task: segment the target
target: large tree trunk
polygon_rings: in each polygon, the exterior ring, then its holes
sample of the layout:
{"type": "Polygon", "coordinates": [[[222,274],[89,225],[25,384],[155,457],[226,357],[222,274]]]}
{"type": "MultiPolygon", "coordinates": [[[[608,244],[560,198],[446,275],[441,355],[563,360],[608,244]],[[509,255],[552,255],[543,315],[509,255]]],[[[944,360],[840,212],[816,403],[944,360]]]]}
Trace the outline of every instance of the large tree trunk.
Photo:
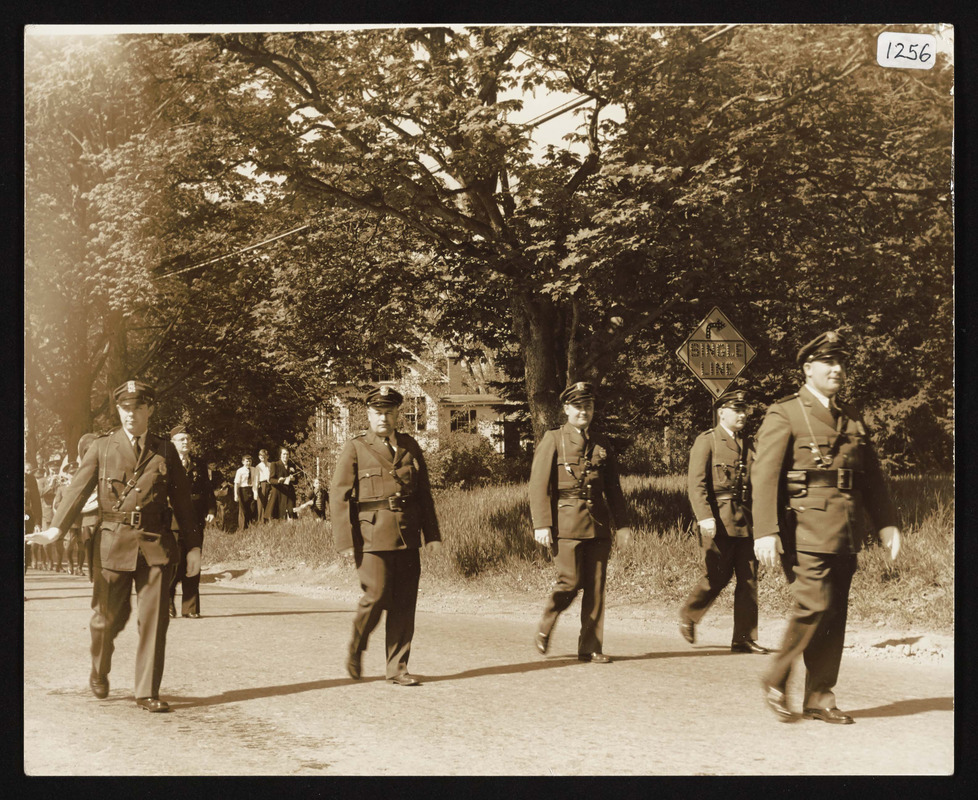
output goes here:
{"type": "Polygon", "coordinates": [[[556,312],[549,299],[534,296],[527,292],[520,292],[513,297],[513,319],[514,331],[521,345],[524,362],[524,377],[535,441],[539,442],[545,431],[560,423],[559,395],[564,386],[558,361],[558,342],[556,334],[556,312]]]}

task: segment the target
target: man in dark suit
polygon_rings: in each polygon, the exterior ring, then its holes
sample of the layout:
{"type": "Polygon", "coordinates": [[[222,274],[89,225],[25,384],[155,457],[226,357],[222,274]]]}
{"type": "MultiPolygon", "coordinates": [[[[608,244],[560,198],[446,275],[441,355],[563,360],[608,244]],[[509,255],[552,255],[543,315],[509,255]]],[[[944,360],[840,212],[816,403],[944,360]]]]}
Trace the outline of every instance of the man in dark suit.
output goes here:
{"type": "Polygon", "coordinates": [[[279,460],[270,463],[269,491],[270,519],[296,519],[295,507],[296,493],[295,485],[298,475],[298,471],[293,463],[289,459],[289,449],[283,446],[280,450],[279,460]]]}
{"type": "Polygon", "coordinates": [[[215,460],[211,459],[207,463],[206,474],[211,493],[215,500],[215,520],[217,525],[226,532],[234,529],[230,519],[231,515],[229,507],[230,491],[230,485],[222,473],[218,468],[215,460]]]}
{"type": "Polygon", "coordinates": [[[535,639],[536,648],[543,654],[547,652],[552,631],[559,615],[572,603],[578,592],[583,589],[578,660],[594,663],[609,664],[612,659],[603,653],[603,628],[605,585],[611,545],[611,531],[615,528],[618,545],[625,545],[631,539],[631,530],[626,524],[626,509],[615,458],[606,439],[590,429],[594,414],[594,389],[589,382],[576,382],[559,395],[568,421],[562,427],[546,432],[535,450],[529,485],[530,507],[536,542],[553,548],[558,575],[554,590],[545,608],[535,639]]]}
{"type": "Polygon", "coordinates": [[[754,555],[748,496],[748,479],[754,449],[749,438],[740,436],[747,420],[746,392],[734,391],[723,395],[715,402],[719,424],[697,436],[690,454],[687,479],[688,495],[698,526],[704,568],[702,577],[692,590],[680,612],[680,632],[689,643],[695,643],[695,627],[735,574],[734,621],[731,651],[743,653],[766,654],[770,651],[757,644],[758,603],[757,590],[757,562],[754,555]]]}
{"type": "MultiPolygon", "coordinates": [[[[205,468],[190,458],[191,438],[184,425],[177,425],[169,431],[171,441],[180,459],[181,464],[191,484],[191,497],[193,504],[196,522],[201,532],[201,549],[204,526],[213,520],[216,510],[216,503],[205,468]]],[[[199,572],[190,576],[187,571],[187,549],[181,540],[180,551],[180,559],[169,590],[169,616],[174,619],[177,615],[175,604],[176,587],[180,582],[182,599],[181,613],[184,618],[200,619],[199,572]]],[[[178,520],[174,516],[171,521],[171,527],[175,532],[180,530],[178,520]]]]}
{"type": "Polygon", "coordinates": [[[148,422],[154,411],[155,389],[141,381],[129,380],[113,392],[122,428],[95,441],[87,452],[48,530],[26,537],[42,545],[56,541],[73,524],[93,489],[97,486],[101,515],[97,546],[101,555],[100,576],[95,582],[94,613],[90,624],[92,661],[90,687],[97,698],[105,698],[110,690],[108,680],[115,639],[130,618],[132,585],[136,587],[138,624],[135,688],[136,706],[151,712],[169,711],[168,703],[159,699],[169,618],[167,611],[168,589],[180,555],[180,543],[187,548],[187,574],[199,573],[201,532],[194,513],[190,484],[171,443],[148,432],[148,422]],[[170,506],[179,521],[179,532],[172,531],[169,521],[170,506]]]}
{"type": "Polygon", "coordinates": [[[403,396],[388,386],[372,387],[366,397],[369,431],[347,442],[338,458],[329,493],[332,527],[337,552],[355,559],[363,595],[357,607],[346,667],[352,678],[360,679],[362,654],[382,612],[386,609],[386,678],[400,686],[415,686],[421,682],[407,671],[413,633],[420,572],[420,550],[423,534],[426,550],[436,554],[442,546],[426,465],[419,444],[409,435],[395,431],[403,396]]]}
{"type": "Polygon", "coordinates": [[[827,331],[801,348],[797,356],[806,380],[798,392],[771,405],[757,435],[757,451],[751,474],[755,549],[760,564],[773,568],[779,554],[795,600],[782,644],[763,680],[766,703],[782,722],[796,719],[786,703],[785,689],[795,658],[802,656],[806,670],[803,717],[838,724],[852,724],[853,718],[837,709],[834,691],[843,652],[850,586],[865,533],[863,511],[867,510],[893,560],[899,554],[901,538],[882,472],[862,418],[856,409],[835,399],[845,382],[846,341],[837,331],[827,331]]]}

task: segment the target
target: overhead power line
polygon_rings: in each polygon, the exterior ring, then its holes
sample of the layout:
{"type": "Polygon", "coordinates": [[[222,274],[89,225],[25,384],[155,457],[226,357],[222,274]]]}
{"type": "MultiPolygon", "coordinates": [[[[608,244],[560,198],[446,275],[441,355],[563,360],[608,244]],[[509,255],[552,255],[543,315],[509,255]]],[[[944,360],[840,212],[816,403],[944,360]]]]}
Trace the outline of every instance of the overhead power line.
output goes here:
{"type": "Polygon", "coordinates": [[[168,277],[180,274],[209,265],[213,263],[245,253],[286,237],[302,231],[311,227],[309,224],[306,224],[248,246],[181,269],[166,273],[159,277],[168,277]]]}
{"type": "MultiPolygon", "coordinates": [[[[528,129],[537,127],[542,124],[590,102],[593,98],[587,95],[580,95],[564,102],[552,110],[539,115],[524,123],[523,127],[528,129]]],[[[667,60],[663,58],[652,65],[631,75],[631,80],[641,77],[662,65],[667,60]]],[[[738,24],[730,24],[701,40],[701,44],[707,42],[736,28],[738,24]]]]}

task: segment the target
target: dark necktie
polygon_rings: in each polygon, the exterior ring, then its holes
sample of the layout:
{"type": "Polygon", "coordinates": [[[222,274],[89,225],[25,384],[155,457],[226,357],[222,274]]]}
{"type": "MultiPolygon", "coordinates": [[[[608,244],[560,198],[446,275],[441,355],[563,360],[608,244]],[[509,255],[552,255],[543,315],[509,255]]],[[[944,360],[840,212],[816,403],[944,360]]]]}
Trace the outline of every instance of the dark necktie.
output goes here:
{"type": "Polygon", "coordinates": [[[392,460],[395,455],[395,448],[393,447],[389,438],[384,440],[392,460]]]}
{"type": "Polygon", "coordinates": [[[140,437],[136,436],[133,440],[133,447],[135,455],[136,461],[138,463],[140,459],[141,455],[140,437]]]}

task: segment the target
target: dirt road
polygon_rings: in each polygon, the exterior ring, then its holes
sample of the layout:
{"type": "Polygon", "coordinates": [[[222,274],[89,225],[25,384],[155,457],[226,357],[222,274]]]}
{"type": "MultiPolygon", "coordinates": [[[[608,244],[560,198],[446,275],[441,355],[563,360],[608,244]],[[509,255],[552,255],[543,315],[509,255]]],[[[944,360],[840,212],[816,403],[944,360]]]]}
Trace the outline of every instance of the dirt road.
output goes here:
{"type": "MultiPolygon", "coordinates": [[[[364,681],[354,682],[342,666],[355,597],[350,576],[343,576],[346,587],[312,597],[238,585],[230,572],[204,575],[201,620],[171,620],[162,695],[173,707],[173,713],[150,715],[134,707],[132,692],[136,615],[118,639],[109,698],[99,701],[88,691],[90,588],[87,578],[31,571],[26,579],[25,630],[24,769],[28,775],[525,775],[849,775],[950,774],[953,770],[953,667],[950,659],[873,659],[846,652],[838,692],[840,705],[857,719],[854,726],[833,726],[809,720],[783,725],[762,705],[758,681],[765,657],[730,654],[728,619],[706,617],[694,648],[680,639],[674,626],[609,612],[604,649],[616,659],[611,665],[581,664],[575,658],[577,603],[560,619],[548,658],[537,656],[531,640],[540,605],[487,603],[463,614],[465,603],[426,598],[424,583],[410,668],[425,685],[406,689],[383,681],[383,622],[364,657],[364,681]]],[[[762,631],[762,642],[775,645],[782,629],[772,621],[762,631]]],[[[792,686],[791,699],[797,705],[799,686],[792,686]]]]}

